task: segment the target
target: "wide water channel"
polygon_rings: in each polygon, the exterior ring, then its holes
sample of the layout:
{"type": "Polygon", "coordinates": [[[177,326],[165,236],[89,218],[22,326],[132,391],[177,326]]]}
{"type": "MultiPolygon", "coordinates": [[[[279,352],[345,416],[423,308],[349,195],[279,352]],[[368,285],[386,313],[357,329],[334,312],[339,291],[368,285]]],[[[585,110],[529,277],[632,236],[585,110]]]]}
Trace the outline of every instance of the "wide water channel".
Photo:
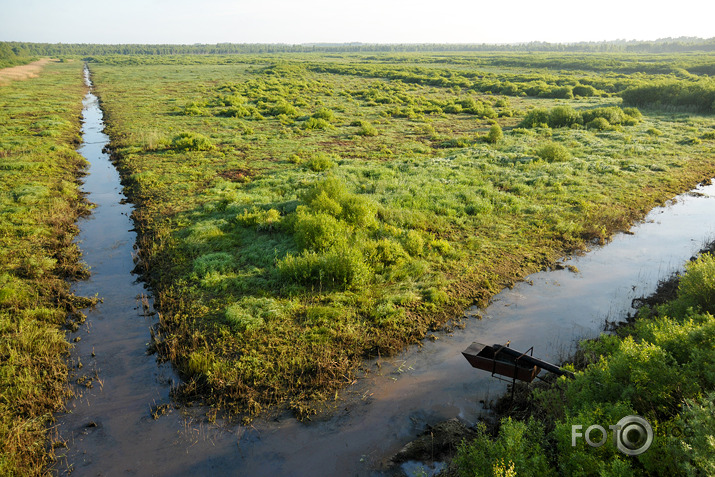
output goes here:
{"type": "Polygon", "coordinates": [[[390,455],[430,425],[455,416],[474,424],[484,412],[484,405],[506,391],[505,383],[471,367],[460,354],[473,340],[489,344],[511,342],[512,349],[525,350],[533,345],[535,357],[556,361],[565,356],[579,339],[591,337],[603,329],[605,320],[623,318],[631,309],[631,299],[651,293],[659,281],[674,272],[715,235],[715,185],[702,186],[653,211],[627,233],[616,235],[609,244],[565,261],[578,269],[540,272],[496,296],[488,308],[467,310],[466,327],[450,333],[444,332],[392,358],[366,363],[371,372],[343,391],[331,410],[309,423],[299,423],[289,415],[254,421],[249,427],[207,422],[201,409],[176,409],[168,394],[178,379],[169,365],[159,365],[146,351],[154,318],[147,314],[140,298],[148,293],[132,274],[135,235],[130,217],[132,209],[123,196],[118,174],[103,149],[108,142],[97,98],[90,92],[85,99],[82,154],[92,163],[83,186],[89,200],[97,205],[90,217],[80,220],[80,244],[85,262],[91,267],[92,278],[74,285],[75,294],[90,296],[97,294],[104,301],[88,314],[87,323],[69,339],[79,338],[70,358],[75,374],[84,383],[76,389],[82,394],[68,403],[69,412],[58,416],[57,434],[66,441],[55,471],[76,476],[140,475],[144,476],[251,475],[380,475],[390,455]]]}

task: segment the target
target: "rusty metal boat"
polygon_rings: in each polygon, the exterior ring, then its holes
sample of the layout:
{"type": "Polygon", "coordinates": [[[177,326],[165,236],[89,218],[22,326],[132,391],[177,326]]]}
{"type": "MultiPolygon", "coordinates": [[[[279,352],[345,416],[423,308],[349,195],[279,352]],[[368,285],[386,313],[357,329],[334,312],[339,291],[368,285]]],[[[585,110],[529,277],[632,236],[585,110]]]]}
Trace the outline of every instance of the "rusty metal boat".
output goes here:
{"type": "Polygon", "coordinates": [[[509,347],[509,342],[505,345],[495,344],[490,346],[482,343],[474,342],[462,353],[470,364],[476,368],[491,372],[493,376],[497,375],[521,381],[531,382],[538,376],[542,369],[560,375],[572,375],[572,373],[557,366],[532,356],[533,352],[533,346],[523,353],[509,347]]]}

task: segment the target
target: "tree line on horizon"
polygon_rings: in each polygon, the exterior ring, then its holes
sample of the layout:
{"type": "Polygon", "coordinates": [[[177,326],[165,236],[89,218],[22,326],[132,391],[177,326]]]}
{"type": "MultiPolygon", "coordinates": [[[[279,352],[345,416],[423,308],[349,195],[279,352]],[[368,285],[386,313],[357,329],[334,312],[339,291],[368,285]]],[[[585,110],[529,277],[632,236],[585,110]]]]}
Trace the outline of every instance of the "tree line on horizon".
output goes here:
{"type": "Polygon", "coordinates": [[[23,63],[25,58],[41,56],[96,55],[165,55],[188,54],[213,55],[281,53],[294,53],[335,52],[340,53],[385,52],[405,53],[414,52],[461,52],[484,51],[509,52],[617,52],[652,53],[715,52],[715,37],[707,39],[692,37],[658,39],[654,41],[619,40],[613,41],[565,43],[534,42],[506,44],[440,44],[434,43],[408,44],[332,43],[298,44],[250,44],[228,43],[180,45],[172,44],[76,44],[54,43],[12,42],[0,42],[0,65],[6,66],[23,63]]]}

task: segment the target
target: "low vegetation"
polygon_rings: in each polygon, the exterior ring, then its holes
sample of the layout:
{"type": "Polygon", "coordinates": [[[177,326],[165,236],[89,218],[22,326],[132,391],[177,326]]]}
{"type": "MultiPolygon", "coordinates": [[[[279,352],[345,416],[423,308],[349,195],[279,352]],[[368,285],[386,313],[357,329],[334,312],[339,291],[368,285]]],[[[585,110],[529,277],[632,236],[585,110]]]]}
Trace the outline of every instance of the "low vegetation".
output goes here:
{"type": "MultiPolygon", "coordinates": [[[[81,315],[76,311],[90,302],[69,295],[66,279],[85,275],[72,239],[75,219],[87,210],[75,183],[84,162],[75,151],[82,92],[81,62],[68,56],[85,54],[105,113],[113,154],[126,192],[137,207],[133,215],[139,232],[137,267],[151,286],[160,315],[151,346],[163,360],[171,360],[185,379],[176,396],[249,417],[269,408],[288,407],[304,419],[312,414],[315,401],[333,398],[367,357],[396,352],[439,328],[473,302],[483,303],[506,285],[546,265],[565,252],[603,241],[653,207],[712,175],[715,122],[701,100],[711,94],[712,59],[706,42],[695,45],[698,52],[680,55],[488,52],[400,53],[393,46],[362,54],[363,45],[326,55],[284,45],[261,51],[262,46],[124,46],[0,43],[3,65],[25,63],[39,55],[62,55],[64,61],[49,63],[38,78],[1,87],[0,175],[2,187],[0,298],[2,353],[0,433],[5,444],[0,459],[2,473],[38,473],[49,460],[43,441],[49,420],[66,395],[63,326],[76,327],[81,315]]],[[[552,430],[529,422],[508,432],[544,436],[552,430]]],[[[676,48],[655,43],[646,48],[676,48]]],[[[551,443],[535,440],[545,450],[551,443]]],[[[503,460],[504,473],[513,464],[503,460]]]]}
{"type": "MultiPolygon", "coordinates": [[[[603,240],[654,206],[713,174],[710,133],[715,125],[711,117],[651,107],[641,110],[622,103],[621,92],[671,74],[629,75],[614,72],[597,55],[591,58],[599,68],[556,73],[548,68],[526,72],[525,63],[504,66],[499,55],[376,55],[298,55],[223,57],[219,66],[215,58],[184,56],[148,57],[94,57],[90,65],[106,115],[113,151],[127,192],[138,206],[135,216],[140,233],[140,267],[153,288],[161,314],[152,348],[177,365],[185,380],[178,394],[187,400],[200,399],[232,412],[253,414],[277,405],[291,407],[302,418],[311,415],[312,401],[326,399],[347,382],[366,357],[395,352],[425,336],[475,301],[482,303],[508,283],[546,265],[566,251],[603,240]]],[[[700,56],[661,60],[700,66],[700,56]]],[[[532,57],[528,60],[555,60],[555,56],[532,57]]],[[[512,55],[511,62],[527,61],[524,56],[512,55]]]]}
{"type": "Polygon", "coordinates": [[[49,462],[45,440],[52,413],[61,409],[68,394],[66,383],[68,372],[66,362],[69,346],[62,329],[76,327],[83,317],[78,310],[88,305],[90,301],[71,295],[67,279],[86,277],[86,271],[79,261],[79,250],[72,240],[77,230],[74,221],[89,209],[78,190],[78,180],[86,162],[75,150],[78,144],[79,120],[84,92],[81,62],[48,64],[39,77],[0,86],[0,202],[0,440],[3,444],[0,453],[0,475],[37,475],[49,462]]]}
{"type": "MultiPolygon", "coordinates": [[[[618,328],[615,334],[605,334],[595,340],[581,342],[576,368],[569,366],[576,373],[574,379],[561,378],[552,386],[543,386],[519,400],[528,403],[528,418],[520,411],[520,418],[504,417],[495,436],[491,436],[482,424],[477,441],[463,443],[455,462],[459,476],[539,475],[611,476],[636,475],[711,475],[715,470],[713,431],[715,423],[715,379],[712,373],[715,357],[713,342],[715,338],[715,257],[707,253],[687,265],[685,274],[680,278],[676,298],[654,306],[643,306],[633,321],[618,328]],[[573,445],[572,426],[580,424],[582,432],[596,423],[606,428],[629,415],[640,415],[651,423],[654,436],[651,446],[641,455],[627,456],[617,449],[611,430],[605,445],[591,448],[582,437],[573,445]]],[[[598,442],[603,437],[595,430],[590,438],[598,442]]]]}

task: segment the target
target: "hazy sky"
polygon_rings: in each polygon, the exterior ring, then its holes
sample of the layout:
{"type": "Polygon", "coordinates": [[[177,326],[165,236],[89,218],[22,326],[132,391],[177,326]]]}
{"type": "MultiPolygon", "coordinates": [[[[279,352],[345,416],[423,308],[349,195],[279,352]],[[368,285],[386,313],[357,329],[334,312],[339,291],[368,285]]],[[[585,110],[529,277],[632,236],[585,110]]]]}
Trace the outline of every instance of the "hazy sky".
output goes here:
{"type": "Polygon", "coordinates": [[[505,43],[535,41],[564,42],[626,39],[651,40],[664,37],[695,36],[706,38],[715,37],[715,0],[681,0],[668,3],[656,0],[468,0],[356,0],[348,2],[331,0],[0,0],[0,41],[84,43],[287,43],[291,44],[315,42],[416,43],[505,43]]]}

